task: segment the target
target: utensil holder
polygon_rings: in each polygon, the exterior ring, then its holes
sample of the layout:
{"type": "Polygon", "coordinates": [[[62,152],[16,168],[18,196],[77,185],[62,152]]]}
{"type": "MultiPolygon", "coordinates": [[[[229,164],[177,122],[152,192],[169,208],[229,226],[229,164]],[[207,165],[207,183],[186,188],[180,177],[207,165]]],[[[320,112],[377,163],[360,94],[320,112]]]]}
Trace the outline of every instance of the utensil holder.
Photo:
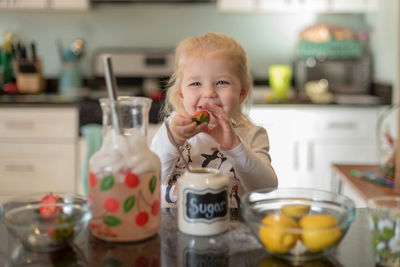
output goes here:
{"type": "Polygon", "coordinates": [[[38,60],[34,63],[32,63],[32,67],[36,68],[36,72],[21,72],[19,65],[18,64],[20,63],[15,63],[14,69],[16,76],[16,81],[18,89],[20,93],[39,93],[45,91],[45,81],[43,77],[42,70],[42,65],[40,60],[38,60]]]}
{"type": "Polygon", "coordinates": [[[83,85],[82,76],[81,70],[80,69],[79,62],[63,62],[62,67],[61,73],[59,81],[59,92],[62,94],[67,95],[74,94],[78,94],[83,85]]]}

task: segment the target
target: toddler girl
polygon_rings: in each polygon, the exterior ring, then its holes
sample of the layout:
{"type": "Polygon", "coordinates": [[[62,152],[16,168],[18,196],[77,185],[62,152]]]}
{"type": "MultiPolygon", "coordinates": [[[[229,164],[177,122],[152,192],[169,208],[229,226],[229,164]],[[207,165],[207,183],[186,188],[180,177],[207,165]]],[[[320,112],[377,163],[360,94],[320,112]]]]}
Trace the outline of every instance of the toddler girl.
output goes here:
{"type": "MultiPolygon", "coordinates": [[[[167,119],[170,129],[190,167],[194,168],[205,167],[219,169],[222,174],[230,179],[231,201],[231,207],[238,207],[240,203],[240,197],[244,192],[261,188],[276,188],[278,184],[277,178],[271,164],[268,135],[264,128],[253,125],[247,117],[242,113],[241,106],[248,96],[252,81],[248,65],[247,55],[239,43],[227,35],[218,33],[208,33],[203,36],[190,37],[182,41],[175,50],[175,61],[174,72],[170,79],[166,97],[165,114],[170,115],[167,119]],[[211,118],[209,123],[203,123],[199,125],[191,119],[195,113],[202,110],[209,112],[211,118]]],[[[162,202],[164,207],[173,206],[177,199],[176,185],[179,178],[185,171],[185,164],[180,160],[178,152],[169,139],[164,123],[153,138],[151,148],[160,158],[162,166],[162,202]]]]}

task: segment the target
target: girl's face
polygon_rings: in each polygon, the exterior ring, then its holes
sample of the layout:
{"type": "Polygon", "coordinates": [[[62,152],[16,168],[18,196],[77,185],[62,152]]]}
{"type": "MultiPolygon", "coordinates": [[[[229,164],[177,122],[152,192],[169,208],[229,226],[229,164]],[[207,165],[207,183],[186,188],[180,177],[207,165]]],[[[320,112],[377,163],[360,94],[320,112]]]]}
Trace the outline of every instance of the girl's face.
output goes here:
{"type": "Polygon", "coordinates": [[[230,118],[240,108],[240,104],[245,100],[249,88],[242,88],[241,82],[238,76],[237,69],[231,60],[226,56],[220,53],[202,53],[191,56],[183,67],[181,87],[180,86],[179,96],[187,113],[192,114],[200,110],[205,102],[212,103],[224,109],[224,110],[230,118]]]}

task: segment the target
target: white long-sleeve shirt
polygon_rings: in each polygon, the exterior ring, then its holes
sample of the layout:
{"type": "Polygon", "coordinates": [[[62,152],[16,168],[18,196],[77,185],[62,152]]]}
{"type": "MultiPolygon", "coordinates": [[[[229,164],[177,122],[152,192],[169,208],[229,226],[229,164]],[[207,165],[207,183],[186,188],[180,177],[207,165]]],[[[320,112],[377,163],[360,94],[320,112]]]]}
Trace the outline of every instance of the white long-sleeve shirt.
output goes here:
{"type": "MultiPolygon", "coordinates": [[[[219,169],[222,174],[229,178],[229,187],[231,191],[231,206],[237,206],[241,196],[248,191],[263,188],[276,188],[278,184],[277,178],[274,170],[271,165],[271,159],[269,153],[269,141],[267,133],[264,128],[248,123],[243,128],[234,128],[242,143],[231,150],[221,150],[218,143],[210,136],[204,133],[200,133],[187,140],[185,144],[180,149],[192,168],[206,167],[219,169]]],[[[178,197],[173,192],[178,179],[186,171],[185,164],[180,160],[178,152],[168,137],[165,124],[163,124],[152,139],[151,150],[158,155],[161,161],[161,175],[162,207],[173,207],[178,197]]]]}

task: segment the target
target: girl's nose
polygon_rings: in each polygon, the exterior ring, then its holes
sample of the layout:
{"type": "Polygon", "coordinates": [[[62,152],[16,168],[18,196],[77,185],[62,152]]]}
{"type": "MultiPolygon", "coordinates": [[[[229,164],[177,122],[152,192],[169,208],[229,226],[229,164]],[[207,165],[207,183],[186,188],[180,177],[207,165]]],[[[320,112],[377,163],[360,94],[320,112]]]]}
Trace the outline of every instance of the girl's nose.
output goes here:
{"type": "Polygon", "coordinates": [[[214,98],[218,96],[216,92],[215,88],[212,87],[212,86],[208,86],[204,88],[203,93],[203,97],[208,98],[214,98]]]}

